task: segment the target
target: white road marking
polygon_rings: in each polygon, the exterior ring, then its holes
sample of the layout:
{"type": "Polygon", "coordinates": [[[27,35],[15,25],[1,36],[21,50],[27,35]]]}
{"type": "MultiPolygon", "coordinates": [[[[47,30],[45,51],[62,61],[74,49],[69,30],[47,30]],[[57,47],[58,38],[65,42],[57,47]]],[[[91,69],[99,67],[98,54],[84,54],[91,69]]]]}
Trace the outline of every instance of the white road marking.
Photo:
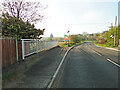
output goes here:
{"type": "Polygon", "coordinates": [[[107,59],[108,61],[119,67],[120,67],[120,65],[109,59],[107,59]]]}
{"type": "Polygon", "coordinates": [[[97,55],[102,56],[102,55],[97,52],[93,50],[91,50],[97,54],[97,55]]]}
{"type": "Polygon", "coordinates": [[[101,54],[97,53],[99,56],[103,56],[101,54]]]}
{"type": "Polygon", "coordinates": [[[47,88],[51,88],[52,85],[57,75],[60,70],[61,66],[62,66],[64,61],[66,57],[69,52],[73,47],[72,47],[68,49],[65,54],[63,58],[62,59],[62,60],[59,65],[57,69],[52,78],[52,79],[47,87],[47,88]]]}
{"type": "MultiPolygon", "coordinates": [[[[119,67],[120,67],[120,65],[109,59],[107,59],[108,61],[119,67]]],[[[93,50],[91,50],[100,56],[103,56],[97,52],[93,50]]],[[[104,58],[105,58],[105,57],[104,56],[104,58]]]]}

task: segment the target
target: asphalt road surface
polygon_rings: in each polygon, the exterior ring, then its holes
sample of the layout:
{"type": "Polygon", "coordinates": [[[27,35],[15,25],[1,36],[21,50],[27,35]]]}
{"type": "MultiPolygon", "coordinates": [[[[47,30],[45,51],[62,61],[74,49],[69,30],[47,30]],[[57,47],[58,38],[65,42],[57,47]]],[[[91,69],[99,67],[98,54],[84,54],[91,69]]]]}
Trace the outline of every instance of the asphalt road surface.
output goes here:
{"type": "MultiPolygon", "coordinates": [[[[64,55],[67,50],[67,48],[56,47],[54,48],[53,48],[49,50],[38,53],[37,58],[33,57],[35,58],[31,58],[31,60],[39,59],[33,64],[33,65],[27,68],[25,72],[24,72],[18,77],[14,81],[10,82],[9,83],[4,85],[3,88],[11,88],[11,90],[14,90],[15,87],[15,89],[16,90],[16,88],[28,88],[28,90],[32,88],[32,90],[34,90],[36,88],[46,88],[50,81],[53,75],[56,70],[56,69],[64,55]]],[[[27,63],[26,64],[27,66],[27,63]]],[[[24,65],[23,66],[24,68],[24,65]]]]}
{"type": "Polygon", "coordinates": [[[86,43],[79,46],[75,47],[70,51],[65,60],[66,60],[63,71],[62,72],[60,80],[58,81],[58,85],[55,86],[58,88],[118,88],[118,71],[119,67],[112,63],[107,60],[108,58],[112,60],[117,63],[118,61],[118,52],[116,51],[106,49],[97,47],[91,43],[86,43]]]}

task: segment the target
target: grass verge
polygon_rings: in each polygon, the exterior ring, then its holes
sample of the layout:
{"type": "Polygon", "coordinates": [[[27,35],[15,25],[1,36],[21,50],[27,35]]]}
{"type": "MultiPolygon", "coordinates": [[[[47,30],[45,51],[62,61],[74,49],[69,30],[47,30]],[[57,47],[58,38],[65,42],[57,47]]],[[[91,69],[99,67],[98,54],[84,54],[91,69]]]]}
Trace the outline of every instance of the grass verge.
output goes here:
{"type": "Polygon", "coordinates": [[[105,44],[93,43],[96,45],[104,47],[109,47],[113,48],[114,47],[119,47],[117,46],[116,46],[105,44]]]}
{"type": "Polygon", "coordinates": [[[83,43],[85,42],[83,41],[79,43],[69,42],[59,42],[59,46],[62,47],[70,47],[82,44],[83,43]]]}

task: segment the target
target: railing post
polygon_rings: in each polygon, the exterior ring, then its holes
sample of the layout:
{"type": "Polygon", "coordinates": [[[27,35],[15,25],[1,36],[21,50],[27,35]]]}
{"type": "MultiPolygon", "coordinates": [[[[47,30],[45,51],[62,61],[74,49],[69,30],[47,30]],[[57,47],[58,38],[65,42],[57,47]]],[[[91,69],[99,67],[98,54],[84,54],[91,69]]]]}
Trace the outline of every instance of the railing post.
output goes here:
{"type": "Polygon", "coordinates": [[[38,40],[36,40],[36,51],[38,54],[38,40]]]}
{"type": "Polygon", "coordinates": [[[18,63],[18,43],[16,38],[16,57],[18,63]]]}
{"type": "Polygon", "coordinates": [[[22,59],[24,59],[24,40],[22,40],[22,59]]]}
{"type": "Polygon", "coordinates": [[[44,46],[45,44],[44,50],[47,49],[47,41],[44,40],[44,46]]]}

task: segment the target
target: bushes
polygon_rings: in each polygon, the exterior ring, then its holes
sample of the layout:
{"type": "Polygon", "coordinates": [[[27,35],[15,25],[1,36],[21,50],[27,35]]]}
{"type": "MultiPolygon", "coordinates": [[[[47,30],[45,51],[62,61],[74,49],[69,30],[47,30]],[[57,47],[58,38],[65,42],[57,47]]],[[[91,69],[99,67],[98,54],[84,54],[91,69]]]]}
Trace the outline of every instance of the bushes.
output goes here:
{"type": "Polygon", "coordinates": [[[69,43],[67,42],[59,42],[59,46],[62,47],[69,47],[79,45],[83,43],[85,42],[78,43],[70,42],[69,43]]]}
{"type": "MultiPolygon", "coordinates": [[[[99,45],[100,44],[105,44],[105,46],[109,47],[113,47],[114,43],[114,38],[110,39],[112,38],[109,36],[113,35],[114,37],[115,27],[112,27],[109,31],[105,31],[105,33],[100,33],[102,34],[97,35],[97,39],[96,39],[99,45]]],[[[119,43],[120,34],[119,36],[118,33],[119,35],[118,30],[119,28],[117,26],[116,28],[116,42],[115,43],[117,47],[119,43]]],[[[118,26],[120,27],[120,25],[118,26]]]]}
{"type": "Polygon", "coordinates": [[[5,37],[10,37],[18,39],[18,40],[22,38],[23,39],[25,39],[30,38],[28,39],[33,38],[37,38],[42,34],[43,35],[45,29],[41,30],[39,29],[35,29],[35,28],[34,24],[30,24],[27,20],[27,22],[22,21],[22,19],[18,19],[17,17],[13,17],[11,16],[7,13],[5,14],[3,14],[2,17],[3,17],[2,20],[2,36],[5,37]]]}

